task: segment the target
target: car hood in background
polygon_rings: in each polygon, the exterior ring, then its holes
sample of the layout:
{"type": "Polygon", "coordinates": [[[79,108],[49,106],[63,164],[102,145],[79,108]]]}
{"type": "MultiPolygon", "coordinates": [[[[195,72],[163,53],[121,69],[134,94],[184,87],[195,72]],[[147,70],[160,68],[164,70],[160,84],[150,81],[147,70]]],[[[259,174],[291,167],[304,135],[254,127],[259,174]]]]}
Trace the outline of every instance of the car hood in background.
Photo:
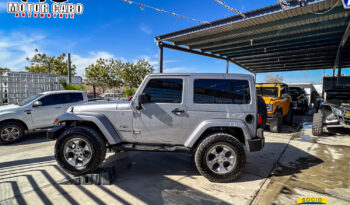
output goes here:
{"type": "Polygon", "coordinates": [[[12,111],[17,109],[21,106],[13,104],[12,104],[8,105],[6,105],[0,106],[0,113],[3,112],[8,111],[12,111]]]}

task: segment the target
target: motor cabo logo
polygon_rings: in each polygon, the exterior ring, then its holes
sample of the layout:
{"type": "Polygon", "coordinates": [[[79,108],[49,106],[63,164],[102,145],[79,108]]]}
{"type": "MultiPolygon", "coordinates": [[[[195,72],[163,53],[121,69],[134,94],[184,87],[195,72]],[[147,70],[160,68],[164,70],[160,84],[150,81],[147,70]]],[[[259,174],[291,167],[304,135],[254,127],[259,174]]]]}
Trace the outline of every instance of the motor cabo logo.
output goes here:
{"type": "Polygon", "coordinates": [[[74,4],[72,3],[66,3],[70,0],[50,0],[51,4],[47,3],[49,0],[39,0],[39,2],[28,2],[28,0],[23,0],[20,2],[8,2],[8,13],[13,13],[17,18],[21,17],[36,18],[40,17],[41,18],[73,18],[77,15],[83,14],[84,8],[83,4],[79,3],[74,4]]]}

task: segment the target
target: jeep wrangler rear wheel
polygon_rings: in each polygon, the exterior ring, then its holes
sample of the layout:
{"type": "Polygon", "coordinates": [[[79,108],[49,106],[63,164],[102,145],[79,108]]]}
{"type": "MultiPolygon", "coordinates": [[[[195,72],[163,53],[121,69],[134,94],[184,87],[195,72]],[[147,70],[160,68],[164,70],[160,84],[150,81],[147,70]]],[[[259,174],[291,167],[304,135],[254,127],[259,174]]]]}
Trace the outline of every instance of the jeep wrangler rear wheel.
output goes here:
{"type": "Polygon", "coordinates": [[[313,117],[312,130],[312,134],[315,136],[322,136],[323,134],[323,115],[322,110],[320,111],[319,112],[314,114],[313,117]]]}
{"type": "Polygon", "coordinates": [[[63,132],[57,140],[55,147],[55,157],[59,165],[67,172],[73,175],[77,176],[86,174],[95,171],[103,161],[106,155],[106,146],[104,140],[100,135],[100,134],[93,129],[86,127],[73,127],[63,132]]]}
{"type": "Polygon", "coordinates": [[[201,175],[202,175],[212,182],[217,182],[221,183],[230,182],[238,178],[242,173],[244,169],[246,161],[246,156],[243,147],[240,142],[236,138],[231,135],[224,133],[214,133],[216,134],[211,134],[200,143],[196,151],[195,156],[195,163],[197,168],[201,175]]]}

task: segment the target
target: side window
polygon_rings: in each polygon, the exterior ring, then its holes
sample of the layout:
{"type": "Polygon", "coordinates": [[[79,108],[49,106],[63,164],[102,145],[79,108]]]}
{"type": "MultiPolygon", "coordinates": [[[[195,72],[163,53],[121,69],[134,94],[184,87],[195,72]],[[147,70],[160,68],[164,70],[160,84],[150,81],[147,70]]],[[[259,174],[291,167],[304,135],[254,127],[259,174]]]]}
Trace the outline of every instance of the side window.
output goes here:
{"type": "Polygon", "coordinates": [[[72,103],[83,101],[83,97],[81,93],[66,93],[62,94],[59,94],[59,96],[60,100],[57,100],[61,103],[59,104],[72,103]]]}
{"type": "Polygon", "coordinates": [[[43,106],[46,106],[53,105],[53,95],[49,95],[47,96],[46,96],[40,99],[41,103],[42,101],[43,106]]]}
{"type": "Polygon", "coordinates": [[[250,104],[250,91],[249,82],[246,80],[232,80],[210,79],[198,79],[194,81],[194,97],[193,99],[194,103],[203,104],[250,104]]]}
{"type": "Polygon", "coordinates": [[[144,93],[149,95],[150,97],[150,102],[165,103],[181,103],[182,101],[183,85],[183,80],[181,79],[151,79],[148,83],[143,92],[144,93]]]}
{"type": "Polygon", "coordinates": [[[49,95],[39,100],[43,103],[43,106],[48,106],[52,105],[61,104],[63,103],[63,97],[62,99],[61,94],[51,94],[53,95],[49,95]]]}

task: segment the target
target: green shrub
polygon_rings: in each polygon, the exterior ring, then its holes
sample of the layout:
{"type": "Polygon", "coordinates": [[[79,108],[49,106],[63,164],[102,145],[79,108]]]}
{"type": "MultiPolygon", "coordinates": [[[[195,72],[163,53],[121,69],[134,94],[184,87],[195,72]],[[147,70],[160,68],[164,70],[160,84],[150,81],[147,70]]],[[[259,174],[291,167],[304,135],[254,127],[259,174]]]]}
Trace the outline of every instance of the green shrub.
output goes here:
{"type": "Polygon", "coordinates": [[[81,84],[68,84],[66,81],[62,80],[61,79],[60,83],[65,90],[85,90],[85,86],[81,84]]]}
{"type": "Polygon", "coordinates": [[[134,95],[136,91],[136,89],[134,88],[129,88],[125,89],[125,97],[129,97],[134,95]]]}

